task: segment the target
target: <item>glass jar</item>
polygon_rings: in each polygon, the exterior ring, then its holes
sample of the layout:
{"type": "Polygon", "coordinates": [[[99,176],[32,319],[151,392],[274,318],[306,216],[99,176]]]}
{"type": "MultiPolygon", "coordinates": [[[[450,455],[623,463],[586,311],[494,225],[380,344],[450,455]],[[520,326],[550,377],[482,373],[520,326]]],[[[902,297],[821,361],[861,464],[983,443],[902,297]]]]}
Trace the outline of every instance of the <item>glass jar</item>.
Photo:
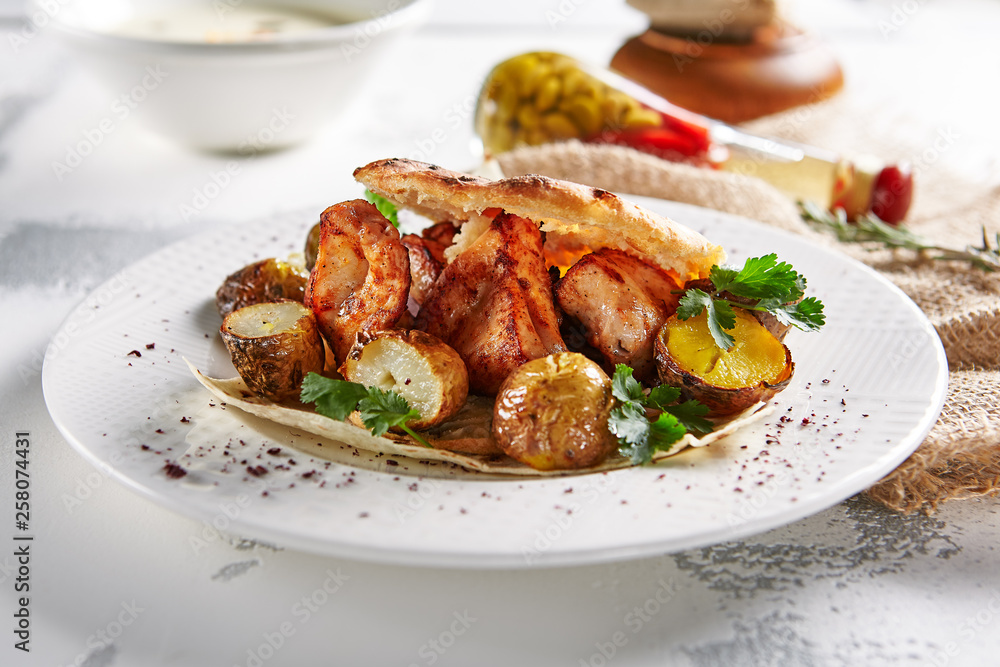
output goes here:
{"type": "Polygon", "coordinates": [[[481,90],[475,116],[475,126],[487,157],[521,147],[575,139],[585,142],[623,145],[671,161],[736,172],[763,179],[796,200],[807,200],[829,209],[843,208],[851,219],[871,211],[890,224],[901,221],[909,208],[913,187],[912,175],[906,165],[888,165],[874,158],[852,160],[819,148],[749,134],[735,127],[680,108],[635,83],[608,70],[592,67],[559,53],[532,52],[513,57],[492,68],[481,90]]]}

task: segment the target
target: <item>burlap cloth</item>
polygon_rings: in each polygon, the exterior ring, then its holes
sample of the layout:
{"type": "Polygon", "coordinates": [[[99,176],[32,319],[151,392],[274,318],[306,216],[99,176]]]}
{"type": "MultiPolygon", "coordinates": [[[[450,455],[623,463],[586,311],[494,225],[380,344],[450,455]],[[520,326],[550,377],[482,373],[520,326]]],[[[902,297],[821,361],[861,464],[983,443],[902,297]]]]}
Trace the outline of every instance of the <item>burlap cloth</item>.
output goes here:
{"type": "MultiPolygon", "coordinates": [[[[950,368],[949,392],[940,418],[920,447],[897,469],[866,492],[873,499],[900,511],[931,510],[944,500],[994,494],[1000,487],[1000,276],[959,264],[933,262],[910,251],[866,250],[855,245],[840,244],[827,234],[814,231],[802,221],[794,203],[769,185],[757,179],[670,163],[623,147],[585,145],[577,142],[519,149],[497,157],[506,176],[539,173],[616,191],[679,201],[745,216],[809,237],[814,242],[833,246],[875,268],[906,292],[925,312],[943,341],[950,368]]],[[[913,231],[951,247],[980,242],[983,224],[992,236],[1000,229],[1000,187],[977,184],[955,176],[930,150],[938,134],[898,132],[899,137],[891,136],[885,124],[854,125],[844,143],[843,118],[867,118],[865,109],[845,108],[846,100],[833,101],[756,121],[747,129],[852,153],[874,152],[888,161],[907,160],[917,165],[916,196],[906,223],[913,231]],[[838,137],[837,147],[822,138],[838,137]]]]}

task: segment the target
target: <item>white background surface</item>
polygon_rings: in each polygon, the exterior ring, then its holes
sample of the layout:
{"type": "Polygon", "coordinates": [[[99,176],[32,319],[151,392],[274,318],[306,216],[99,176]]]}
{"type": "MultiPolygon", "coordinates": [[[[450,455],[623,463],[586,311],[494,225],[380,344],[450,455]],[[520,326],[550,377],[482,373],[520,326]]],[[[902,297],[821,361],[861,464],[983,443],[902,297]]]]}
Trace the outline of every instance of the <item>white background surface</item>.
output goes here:
{"type": "MultiPolygon", "coordinates": [[[[899,516],[855,499],[806,520],[747,540],[655,558],[608,565],[520,572],[469,572],[381,566],[310,556],[242,540],[158,508],[104,477],[72,451],[52,426],[42,402],[38,370],[50,337],[68,311],[96,285],[139,256],[205,227],[273,214],[322,210],[332,193],[351,186],[350,170],[379,156],[420,156],[456,169],[472,166],[471,100],[490,64],[527,49],[546,48],[605,63],[623,39],[643,28],[642,18],[618,3],[441,3],[431,24],[417,35],[383,76],[359,96],[353,111],[322,137],[300,148],[240,162],[240,174],[202,213],[185,220],[180,211],[228,160],[185,151],[124,120],[76,170],[59,182],[50,166],[104,117],[117,93],[100,88],[44,31],[16,52],[6,37],[19,23],[0,23],[0,308],[4,316],[0,394],[0,505],[0,615],[0,664],[36,666],[252,665],[263,654],[262,665],[690,665],[993,664],[1000,649],[1000,570],[995,546],[1000,540],[997,499],[950,503],[936,517],[899,516]],[[32,653],[13,651],[14,563],[11,545],[13,433],[29,429],[32,437],[32,653]],[[551,27],[545,14],[563,7],[569,19],[551,27]],[[273,653],[263,646],[285,627],[287,636],[273,653]]],[[[852,84],[903,108],[923,125],[953,127],[961,138],[947,158],[969,157],[983,178],[995,178],[996,103],[987,78],[999,70],[1000,7],[994,2],[909,3],[899,30],[883,36],[878,22],[893,18],[894,3],[829,2],[800,2],[795,11],[834,42],[852,84]]]]}

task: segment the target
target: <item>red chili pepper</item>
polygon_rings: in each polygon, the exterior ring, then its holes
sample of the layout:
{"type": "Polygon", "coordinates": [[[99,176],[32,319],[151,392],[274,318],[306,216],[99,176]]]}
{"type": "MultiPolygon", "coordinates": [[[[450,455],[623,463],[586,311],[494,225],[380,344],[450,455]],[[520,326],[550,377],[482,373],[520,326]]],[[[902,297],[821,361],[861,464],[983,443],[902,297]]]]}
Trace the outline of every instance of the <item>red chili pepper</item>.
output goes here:
{"type": "Polygon", "coordinates": [[[707,147],[695,137],[685,135],[664,127],[654,128],[631,129],[625,130],[606,130],[586,140],[592,143],[607,143],[628,146],[664,159],[675,161],[691,161],[698,158],[705,158],[707,151],[707,147]]]}
{"type": "Polygon", "coordinates": [[[586,139],[589,143],[605,143],[628,146],[667,160],[685,162],[704,162],[711,146],[711,142],[707,128],[661,113],[663,124],[658,127],[615,129],[606,129],[586,139]]]}

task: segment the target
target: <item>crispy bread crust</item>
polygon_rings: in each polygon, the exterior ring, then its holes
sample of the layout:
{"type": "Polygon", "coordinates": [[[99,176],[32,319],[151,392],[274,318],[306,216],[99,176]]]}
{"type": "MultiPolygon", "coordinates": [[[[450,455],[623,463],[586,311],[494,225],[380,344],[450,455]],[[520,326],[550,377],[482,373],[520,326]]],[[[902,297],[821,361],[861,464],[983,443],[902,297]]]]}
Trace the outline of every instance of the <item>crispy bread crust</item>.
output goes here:
{"type": "MultiPolygon", "coordinates": [[[[528,175],[494,181],[445,169],[431,164],[403,159],[383,159],[355,169],[354,177],[372,191],[404,207],[436,220],[466,221],[493,207],[538,222],[546,235],[546,250],[574,252],[611,247],[645,258],[684,280],[707,277],[711,267],[726,260],[724,250],[694,231],[674,221],[642,208],[604,190],[537,175],[528,175]]],[[[456,254],[476,240],[464,234],[456,238],[456,254]]]]}

